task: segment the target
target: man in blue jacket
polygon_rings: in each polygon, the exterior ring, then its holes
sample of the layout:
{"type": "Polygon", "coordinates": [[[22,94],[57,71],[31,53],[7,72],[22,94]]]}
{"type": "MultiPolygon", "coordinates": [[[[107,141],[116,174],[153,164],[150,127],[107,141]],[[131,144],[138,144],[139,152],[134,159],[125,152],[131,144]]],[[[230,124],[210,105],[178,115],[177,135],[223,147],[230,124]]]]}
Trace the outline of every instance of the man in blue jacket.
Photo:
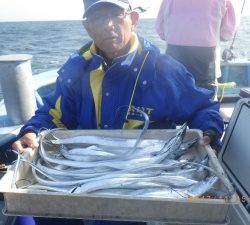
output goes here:
{"type": "Polygon", "coordinates": [[[204,132],[203,140],[205,144],[210,144],[219,139],[223,131],[223,121],[219,113],[219,103],[210,99],[212,93],[208,90],[196,87],[192,75],[179,63],[167,55],[161,55],[158,49],[152,44],[135,33],[135,29],[140,15],[132,10],[131,6],[127,0],[84,0],[85,10],[83,24],[93,42],[86,45],[77,53],[73,54],[58,72],[59,76],[56,83],[56,88],[54,92],[44,98],[44,106],[37,110],[35,115],[24,125],[20,132],[20,139],[13,143],[13,148],[22,152],[27,148],[33,148],[39,146],[35,136],[43,129],[50,129],[59,127],[70,129],[131,129],[140,128],[144,123],[143,117],[132,108],[137,108],[147,113],[150,119],[150,128],[166,129],[187,122],[189,127],[200,129],[204,132]]]}

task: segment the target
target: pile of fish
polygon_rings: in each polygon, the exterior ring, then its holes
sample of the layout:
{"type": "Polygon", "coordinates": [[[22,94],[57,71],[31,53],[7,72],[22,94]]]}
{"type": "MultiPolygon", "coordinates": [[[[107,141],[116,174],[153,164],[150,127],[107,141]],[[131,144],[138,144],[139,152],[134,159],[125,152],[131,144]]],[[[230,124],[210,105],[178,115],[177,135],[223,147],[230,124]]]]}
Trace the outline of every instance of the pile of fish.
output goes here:
{"type": "Polygon", "coordinates": [[[78,136],[62,139],[57,138],[54,130],[47,131],[40,140],[39,153],[32,162],[28,161],[20,154],[19,159],[30,164],[35,181],[33,184],[22,188],[71,193],[86,193],[98,195],[115,195],[175,198],[180,198],[199,197],[210,191],[215,190],[214,186],[219,179],[216,175],[211,175],[212,168],[208,167],[208,157],[206,157],[199,162],[196,161],[182,160],[183,156],[198,142],[197,138],[183,142],[187,127],[186,123],[180,127],[175,135],[168,140],[150,139],[143,139],[142,137],[145,132],[147,123],[138,138],[123,138],[99,136],[78,136]]]}

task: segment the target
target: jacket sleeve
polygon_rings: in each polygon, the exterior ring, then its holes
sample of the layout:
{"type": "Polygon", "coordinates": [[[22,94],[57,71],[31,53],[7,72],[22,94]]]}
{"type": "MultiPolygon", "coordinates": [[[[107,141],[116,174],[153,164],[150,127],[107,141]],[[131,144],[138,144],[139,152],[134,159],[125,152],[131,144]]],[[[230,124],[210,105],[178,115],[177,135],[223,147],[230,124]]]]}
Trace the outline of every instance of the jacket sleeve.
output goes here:
{"type": "Polygon", "coordinates": [[[236,24],[236,16],[234,7],[231,1],[229,0],[225,0],[225,9],[223,17],[221,23],[220,33],[220,37],[221,41],[227,41],[233,38],[234,33],[235,35],[237,25],[236,24]]]}
{"type": "Polygon", "coordinates": [[[158,79],[161,79],[161,84],[166,83],[161,87],[164,87],[163,92],[165,92],[166,97],[167,107],[166,111],[168,111],[170,119],[177,124],[183,124],[184,122],[188,122],[189,128],[202,130],[203,132],[207,130],[211,130],[215,131],[220,138],[224,130],[224,125],[223,120],[219,112],[220,105],[218,101],[212,101],[211,96],[212,92],[206,89],[197,87],[195,86],[195,82],[193,76],[188,72],[184,66],[175,60],[168,56],[161,56],[157,61],[157,69],[159,74],[157,75],[158,79]]]}
{"type": "Polygon", "coordinates": [[[36,111],[34,116],[30,120],[25,123],[20,132],[19,136],[22,136],[25,132],[31,131],[37,134],[42,130],[47,129],[59,128],[76,129],[77,127],[77,119],[75,115],[77,115],[76,110],[77,110],[76,105],[77,97],[76,93],[77,89],[77,83],[79,83],[79,77],[81,74],[82,66],[81,57],[77,54],[70,57],[70,58],[63,66],[59,71],[59,77],[57,78],[55,90],[43,99],[44,105],[36,111]]]}

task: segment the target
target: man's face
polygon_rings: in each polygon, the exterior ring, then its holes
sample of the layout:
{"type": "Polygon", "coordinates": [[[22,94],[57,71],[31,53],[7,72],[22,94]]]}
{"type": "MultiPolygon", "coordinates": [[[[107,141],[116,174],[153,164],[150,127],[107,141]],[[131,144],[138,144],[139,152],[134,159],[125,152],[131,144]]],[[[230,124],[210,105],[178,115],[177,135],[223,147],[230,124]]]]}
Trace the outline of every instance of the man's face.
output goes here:
{"type": "Polygon", "coordinates": [[[87,16],[87,20],[83,23],[90,36],[93,40],[96,45],[106,56],[110,58],[114,58],[118,56],[123,55],[129,41],[132,33],[135,29],[138,19],[138,14],[134,12],[130,13],[131,14],[126,13],[123,9],[107,4],[92,10],[87,16]]]}

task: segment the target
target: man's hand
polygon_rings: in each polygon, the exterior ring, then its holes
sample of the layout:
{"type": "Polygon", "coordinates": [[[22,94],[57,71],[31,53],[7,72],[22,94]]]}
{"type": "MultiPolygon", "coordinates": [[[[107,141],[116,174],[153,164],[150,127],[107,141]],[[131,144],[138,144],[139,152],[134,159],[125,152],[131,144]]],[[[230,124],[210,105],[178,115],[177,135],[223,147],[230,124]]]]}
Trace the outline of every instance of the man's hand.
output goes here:
{"type": "Polygon", "coordinates": [[[210,136],[208,136],[204,135],[202,139],[202,143],[205,145],[209,145],[211,143],[211,139],[210,136]]]}
{"type": "Polygon", "coordinates": [[[203,143],[204,145],[208,145],[210,144],[212,146],[218,138],[218,134],[213,130],[211,129],[209,129],[203,132],[202,144],[203,143]]]}
{"type": "MultiPolygon", "coordinates": [[[[206,135],[204,135],[200,140],[200,144],[203,145],[210,145],[211,143],[211,137],[206,135]]],[[[215,155],[219,154],[218,153],[213,147],[212,148],[214,151],[215,155]]]]}
{"type": "Polygon", "coordinates": [[[32,132],[27,132],[29,133],[24,134],[20,139],[16,141],[12,144],[12,148],[17,151],[21,153],[25,151],[30,148],[33,149],[38,147],[39,145],[36,134],[32,132]]]}

